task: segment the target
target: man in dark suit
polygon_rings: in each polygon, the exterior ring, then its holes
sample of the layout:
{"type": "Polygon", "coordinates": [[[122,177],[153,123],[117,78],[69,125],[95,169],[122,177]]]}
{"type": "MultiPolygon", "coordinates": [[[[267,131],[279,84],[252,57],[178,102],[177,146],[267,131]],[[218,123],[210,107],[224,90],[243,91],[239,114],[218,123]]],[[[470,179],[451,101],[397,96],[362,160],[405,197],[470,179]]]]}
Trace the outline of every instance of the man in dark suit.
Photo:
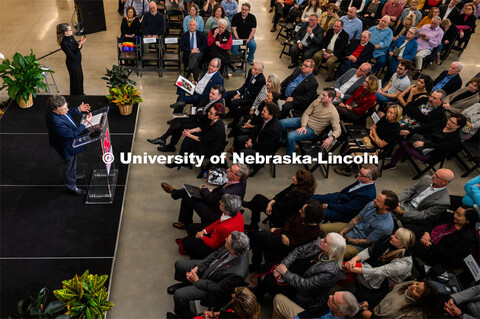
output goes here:
{"type": "Polygon", "coordinates": [[[310,15],[309,22],[304,24],[296,34],[295,36],[296,44],[290,48],[290,54],[292,63],[287,68],[294,68],[298,67],[298,60],[301,53],[303,53],[303,59],[310,59],[317,51],[321,49],[322,42],[323,36],[323,29],[318,23],[318,14],[314,13],[310,15]]]}
{"type": "Polygon", "coordinates": [[[357,176],[357,181],[343,189],[339,192],[322,195],[313,195],[312,198],[322,203],[325,210],[325,221],[338,222],[348,222],[364,208],[366,204],[376,198],[376,190],[374,182],[379,176],[380,172],[377,166],[372,164],[363,164],[357,176]]]}
{"type": "Polygon", "coordinates": [[[348,44],[349,36],[343,29],[343,20],[337,20],[334,24],[333,28],[328,30],[326,35],[323,41],[322,50],[317,52],[313,57],[316,66],[315,69],[314,74],[318,74],[318,73],[322,60],[326,60],[326,64],[328,71],[328,76],[325,81],[328,82],[333,81],[335,77],[335,63],[344,58],[346,49],[348,44]]]}
{"type": "Polygon", "coordinates": [[[335,83],[334,88],[337,94],[333,102],[334,105],[337,105],[348,100],[358,88],[364,84],[367,75],[369,74],[372,67],[369,63],[364,63],[358,67],[358,69],[353,68],[344,73],[337,79],[335,83]]]}
{"type": "Polygon", "coordinates": [[[75,115],[79,115],[83,112],[90,112],[90,106],[82,102],[80,106],[74,109],[68,109],[68,104],[63,96],[59,95],[53,95],[47,99],[46,123],[49,135],[49,143],[63,159],[63,165],[64,183],[70,193],[77,195],[84,195],[86,191],[76,186],[76,180],[85,177],[76,174],[76,155],[83,151],[84,147],[73,148],[72,144],[75,139],[82,134],[92,117],[91,112],[86,116],[84,122],[77,127],[72,118],[75,115]]]}
{"type": "Polygon", "coordinates": [[[182,282],[168,287],[167,292],[174,295],[174,313],[168,312],[166,318],[191,318],[195,315],[189,311],[189,302],[193,300],[200,300],[203,305],[219,307],[223,306],[231,299],[231,295],[236,287],[242,285],[248,274],[248,269],[249,259],[248,255],[249,245],[249,237],[242,232],[234,231],[227,237],[224,247],[220,248],[202,260],[178,260],[175,264],[175,280],[182,282]]]}
{"type": "Polygon", "coordinates": [[[346,51],[346,57],[341,61],[337,71],[337,78],[343,74],[347,71],[352,68],[358,68],[362,64],[369,61],[372,58],[375,47],[370,41],[371,35],[370,31],[363,31],[361,35],[361,40],[353,39],[348,47],[346,51]]]}
{"type": "Polygon", "coordinates": [[[254,101],[261,89],[265,86],[266,82],[263,72],[264,66],[263,62],[255,62],[250,70],[246,79],[242,87],[237,90],[228,91],[225,99],[226,105],[229,109],[229,113],[227,116],[233,116],[233,121],[230,126],[234,128],[240,119],[240,117],[247,114],[254,101]]]}
{"type": "Polygon", "coordinates": [[[227,170],[227,176],[228,180],[226,184],[210,191],[204,184],[201,188],[200,193],[202,198],[189,197],[188,193],[183,189],[179,190],[164,182],[161,183],[162,189],[169,194],[175,200],[182,199],[181,204],[178,222],[173,223],[173,227],[180,229],[184,229],[193,222],[193,210],[201,217],[201,223],[210,224],[220,218],[221,214],[218,204],[224,193],[240,196],[243,200],[246,190],[246,181],[249,172],[248,167],[244,164],[236,164],[227,170]]]}
{"type": "Polygon", "coordinates": [[[451,0],[449,4],[443,4],[439,7],[440,11],[440,15],[439,15],[442,20],[442,21],[448,18],[452,23],[456,21],[458,16],[460,15],[460,11],[456,6],[462,1],[458,0],[451,0]]]}
{"type": "Polygon", "coordinates": [[[463,69],[463,65],[459,62],[453,62],[448,70],[443,71],[434,81],[432,91],[433,92],[436,90],[444,90],[448,95],[456,91],[461,88],[462,84],[462,80],[459,74],[462,69],[463,69]]]}
{"type": "Polygon", "coordinates": [[[213,58],[210,62],[207,71],[196,85],[195,91],[192,96],[186,96],[185,91],[177,87],[177,96],[178,94],[177,102],[169,106],[174,109],[174,113],[181,113],[186,104],[193,104],[193,106],[197,106],[202,100],[208,99],[209,94],[212,87],[217,84],[223,87],[224,85],[224,79],[219,71],[221,67],[221,60],[217,58],[213,58]]]}
{"type": "Polygon", "coordinates": [[[315,67],[315,63],[312,59],[308,59],[303,62],[301,67],[296,69],[294,72],[281,83],[281,99],[285,99],[285,103],[283,104],[280,118],[284,118],[288,117],[290,110],[295,109],[296,111],[303,112],[315,99],[317,95],[318,82],[313,74],[313,71],[315,67]]]}
{"type": "Polygon", "coordinates": [[[185,77],[189,77],[193,71],[193,75],[194,81],[198,81],[199,74],[201,62],[207,46],[207,41],[205,36],[203,32],[197,31],[197,23],[195,19],[191,19],[189,23],[189,31],[182,34],[180,41],[180,46],[182,53],[182,59],[185,69],[185,77]]]}

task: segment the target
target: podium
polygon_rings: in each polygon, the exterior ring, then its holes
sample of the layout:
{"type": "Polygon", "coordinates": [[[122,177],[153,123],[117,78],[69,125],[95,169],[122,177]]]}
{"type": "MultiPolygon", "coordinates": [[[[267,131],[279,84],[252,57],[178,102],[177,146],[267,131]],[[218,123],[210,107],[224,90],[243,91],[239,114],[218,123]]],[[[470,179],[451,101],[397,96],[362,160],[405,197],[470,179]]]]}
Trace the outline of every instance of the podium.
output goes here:
{"type": "MultiPolygon", "coordinates": [[[[88,145],[88,151],[82,153],[83,165],[88,167],[88,169],[92,169],[92,173],[90,183],[88,187],[86,199],[86,204],[110,204],[113,202],[118,174],[118,169],[115,169],[113,151],[108,120],[108,113],[109,107],[105,107],[92,112],[92,117],[85,133],[74,140],[73,145],[74,148],[88,145]]],[[[82,121],[84,121],[86,115],[82,115],[82,121]]]]}

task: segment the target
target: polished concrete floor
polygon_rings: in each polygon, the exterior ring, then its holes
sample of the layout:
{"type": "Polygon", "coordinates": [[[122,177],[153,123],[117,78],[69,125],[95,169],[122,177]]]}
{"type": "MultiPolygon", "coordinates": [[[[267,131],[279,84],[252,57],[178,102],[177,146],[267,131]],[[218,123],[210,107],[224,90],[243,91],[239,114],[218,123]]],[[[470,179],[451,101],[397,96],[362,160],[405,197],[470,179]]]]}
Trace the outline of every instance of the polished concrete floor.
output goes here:
{"type": "MultiPolygon", "coordinates": [[[[130,169],[123,213],[111,283],[110,298],[116,305],[109,314],[109,318],[163,318],[167,311],[173,311],[173,298],[166,293],[166,288],[173,283],[174,261],[182,257],[178,253],[174,239],[185,235],[184,231],[174,229],[171,225],[176,220],[180,203],[172,200],[160,187],[161,181],[166,181],[177,187],[185,182],[201,184],[195,177],[198,171],[180,170],[171,170],[161,165],[132,165],[130,169]]],[[[73,0],[49,0],[37,1],[15,0],[1,0],[0,5],[0,52],[11,58],[16,51],[26,55],[32,49],[38,58],[58,48],[55,35],[56,24],[71,21],[73,12],[73,0]]],[[[133,154],[158,154],[154,146],[146,142],[147,138],[159,136],[166,128],[166,121],[170,116],[169,104],[173,103],[176,97],[173,82],[178,74],[166,73],[162,79],[154,73],[144,73],[142,78],[134,76],[144,100],[140,108],[137,128],[133,149],[133,154]]],[[[104,0],[107,31],[90,34],[82,52],[86,94],[93,95],[107,94],[106,82],[100,79],[108,68],[117,63],[115,38],[120,32],[121,17],[116,12],[117,0],[104,0]]],[[[270,31],[271,14],[267,12],[269,0],[253,0],[252,11],[257,17],[258,25],[255,39],[258,45],[256,59],[265,62],[265,74],[275,73],[283,80],[290,72],[286,67],[289,63],[288,57],[278,58],[281,46],[270,31]]],[[[302,167],[298,165],[277,166],[277,178],[273,179],[266,168],[249,181],[246,198],[250,200],[257,192],[272,196],[288,185],[294,172],[302,167]]],[[[413,169],[405,162],[395,170],[386,172],[377,182],[377,190],[390,189],[398,192],[412,184],[413,169]]],[[[69,94],[69,81],[62,51],[42,59],[41,63],[52,68],[61,94],[69,94]]],[[[464,81],[480,71],[478,56],[479,35],[475,34],[467,50],[459,59],[465,67],[461,74],[464,81]]],[[[318,182],[317,193],[323,193],[338,190],[351,183],[354,179],[339,176],[332,172],[327,180],[319,172],[315,171],[318,182]]],[[[463,186],[467,180],[457,177],[449,187],[450,194],[463,195],[463,186]]],[[[224,81],[226,89],[231,90],[241,86],[244,77],[235,74],[232,79],[224,81]]],[[[444,65],[430,67],[425,71],[432,75],[437,75],[457,58],[452,54],[444,65]]],[[[462,171],[454,160],[445,164],[460,176],[462,171]]],[[[329,86],[323,81],[325,74],[319,74],[320,88],[329,86]]],[[[6,99],[4,90],[0,95],[0,101],[6,99]]],[[[268,310],[261,317],[269,317],[268,310]]],[[[248,212],[244,215],[249,220],[248,212]]]]}

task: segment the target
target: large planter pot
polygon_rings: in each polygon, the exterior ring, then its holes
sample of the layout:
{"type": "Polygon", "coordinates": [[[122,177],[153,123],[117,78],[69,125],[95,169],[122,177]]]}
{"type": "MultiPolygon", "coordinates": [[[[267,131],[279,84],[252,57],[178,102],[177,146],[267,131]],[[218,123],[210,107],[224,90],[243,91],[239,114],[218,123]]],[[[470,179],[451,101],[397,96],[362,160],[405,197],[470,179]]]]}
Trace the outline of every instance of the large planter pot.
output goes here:
{"type": "Polygon", "coordinates": [[[120,114],[126,116],[131,114],[133,109],[133,102],[132,104],[126,105],[119,104],[118,106],[119,108],[120,114]]]}
{"type": "Polygon", "coordinates": [[[33,97],[30,93],[28,101],[25,101],[22,96],[20,99],[19,106],[21,108],[28,108],[32,106],[33,106],[33,97]]]}

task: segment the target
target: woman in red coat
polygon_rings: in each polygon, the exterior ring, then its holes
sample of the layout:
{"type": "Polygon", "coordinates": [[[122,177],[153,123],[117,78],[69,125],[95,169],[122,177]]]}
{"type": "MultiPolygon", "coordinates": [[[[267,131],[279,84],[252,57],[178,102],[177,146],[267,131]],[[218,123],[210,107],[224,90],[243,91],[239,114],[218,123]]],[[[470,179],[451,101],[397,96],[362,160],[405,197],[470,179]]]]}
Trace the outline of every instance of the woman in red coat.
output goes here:
{"type": "Polygon", "coordinates": [[[242,206],[242,200],[238,195],[224,194],[221,199],[219,208],[222,212],[220,219],[209,225],[203,224],[192,224],[187,227],[188,236],[184,238],[177,238],[176,241],[179,246],[179,250],[181,254],[187,254],[193,259],[202,259],[225,244],[226,238],[234,231],[244,232],[244,220],[241,213],[239,213],[242,206]]]}
{"type": "Polygon", "coordinates": [[[363,85],[359,87],[356,91],[345,103],[341,103],[336,107],[341,119],[353,122],[360,120],[367,112],[371,108],[373,107],[376,101],[375,93],[378,88],[378,79],[373,75],[369,75],[366,79],[363,85]]]}

